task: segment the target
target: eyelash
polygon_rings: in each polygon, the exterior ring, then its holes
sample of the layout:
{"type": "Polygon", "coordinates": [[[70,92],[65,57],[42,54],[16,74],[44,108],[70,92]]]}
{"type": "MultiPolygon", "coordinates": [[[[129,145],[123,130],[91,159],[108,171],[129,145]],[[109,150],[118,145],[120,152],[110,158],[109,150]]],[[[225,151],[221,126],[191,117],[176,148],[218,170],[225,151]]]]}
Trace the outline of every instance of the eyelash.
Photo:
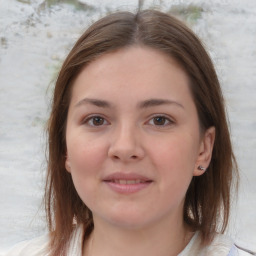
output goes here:
{"type": "Polygon", "coordinates": [[[95,116],[90,116],[86,118],[81,122],[84,124],[86,124],[92,127],[96,127],[105,125],[109,124],[104,117],[103,117],[99,115],[93,115],[95,116]],[[96,119],[97,118],[103,120],[103,124],[97,125],[96,125],[92,123],[89,123],[95,121],[96,119]]]}
{"type": "MultiPolygon", "coordinates": [[[[170,125],[174,123],[174,121],[164,115],[155,115],[146,122],[147,123],[153,126],[159,127],[165,127],[170,125]],[[158,124],[156,124],[153,122],[157,120],[155,119],[160,119],[160,120],[164,121],[164,123],[158,124]]],[[[84,124],[86,124],[92,127],[99,127],[104,125],[108,125],[109,123],[105,118],[99,115],[93,115],[95,116],[90,116],[86,118],[81,122],[84,124]],[[103,123],[98,124],[98,125],[92,122],[96,121],[96,119],[100,119],[103,123]]]]}
{"type": "Polygon", "coordinates": [[[165,127],[170,125],[174,123],[175,122],[168,117],[164,115],[156,115],[152,117],[148,122],[149,124],[152,120],[153,123],[158,117],[158,119],[160,118],[164,120],[164,123],[163,124],[159,124],[151,123],[151,125],[158,127],[165,127]]]}

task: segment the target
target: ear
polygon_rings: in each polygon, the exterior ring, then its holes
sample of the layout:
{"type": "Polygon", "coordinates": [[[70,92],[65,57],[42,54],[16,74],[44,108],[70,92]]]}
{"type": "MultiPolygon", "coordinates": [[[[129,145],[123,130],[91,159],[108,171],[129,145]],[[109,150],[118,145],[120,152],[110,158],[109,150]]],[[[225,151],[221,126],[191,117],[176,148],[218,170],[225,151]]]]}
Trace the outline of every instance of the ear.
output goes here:
{"type": "Polygon", "coordinates": [[[70,161],[68,155],[66,155],[65,163],[65,167],[68,172],[71,172],[70,161]]]}
{"type": "Polygon", "coordinates": [[[209,165],[212,157],[212,153],[215,139],[215,127],[209,127],[204,133],[201,139],[198,155],[194,170],[193,175],[195,176],[199,176],[203,174],[205,172],[209,165]],[[201,166],[204,168],[207,168],[204,170],[199,170],[198,167],[201,166]]]}

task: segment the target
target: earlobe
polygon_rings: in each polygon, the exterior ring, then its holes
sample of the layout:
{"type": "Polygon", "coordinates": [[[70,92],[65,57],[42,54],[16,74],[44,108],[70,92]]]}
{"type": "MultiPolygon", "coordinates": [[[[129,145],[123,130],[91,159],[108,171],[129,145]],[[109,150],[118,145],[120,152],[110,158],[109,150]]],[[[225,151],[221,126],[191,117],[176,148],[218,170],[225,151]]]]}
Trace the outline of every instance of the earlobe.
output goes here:
{"type": "Polygon", "coordinates": [[[66,156],[65,163],[65,167],[68,172],[71,172],[71,169],[68,156],[66,156]]]}
{"type": "Polygon", "coordinates": [[[212,153],[215,139],[215,127],[210,127],[205,131],[203,136],[201,142],[198,154],[198,157],[195,166],[193,175],[195,176],[199,176],[203,174],[207,169],[210,163],[212,157],[212,153]]]}

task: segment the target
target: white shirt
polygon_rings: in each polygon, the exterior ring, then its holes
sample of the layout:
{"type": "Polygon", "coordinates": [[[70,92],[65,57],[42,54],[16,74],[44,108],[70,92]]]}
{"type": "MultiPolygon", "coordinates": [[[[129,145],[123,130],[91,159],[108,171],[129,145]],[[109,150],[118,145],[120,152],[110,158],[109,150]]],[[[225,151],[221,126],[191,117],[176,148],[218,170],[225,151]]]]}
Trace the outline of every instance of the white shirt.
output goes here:
{"type": "MultiPolygon", "coordinates": [[[[201,248],[200,243],[200,232],[196,232],[188,244],[183,251],[176,256],[249,256],[254,255],[237,248],[234,244],[232,240],[227,236],[219,234],[216,235],[212,243],[208,247],[201,248]]],[[[6,254],[1,256],[46,256],[50,253],[48,251],[49,235],[45,235],[38,238],[18,244],[14,247],[6,254]]],[[[82,256],[83,230],[83,226],[79,225],[74,231],[71,237],[70,245],[68,249],[68,253],[67,256],[82,256]]]]}

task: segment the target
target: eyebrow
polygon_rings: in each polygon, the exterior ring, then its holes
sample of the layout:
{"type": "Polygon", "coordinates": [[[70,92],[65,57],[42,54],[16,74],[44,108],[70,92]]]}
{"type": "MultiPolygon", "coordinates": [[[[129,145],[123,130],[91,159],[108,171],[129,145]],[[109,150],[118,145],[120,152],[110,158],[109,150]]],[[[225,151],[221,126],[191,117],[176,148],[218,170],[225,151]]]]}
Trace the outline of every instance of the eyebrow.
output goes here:
{"type": "MultiPolygon", "coordinates": [[[[169,105],[173,104],[184,109],[184,106],[181,104],[175,101],[167,99],[151,99],[140,102],[138,105],[138,108],[143,109],[143,108],[147,108],[164,105],[169,105]]],[[[98,99],[90,98],[85,98],[81,100],[74,106],[77,107],[78,107],[85,104],[88,104],[103,108],[112,108],[113,106],[112,104],[107,101],[98,99]]]]}
{"type": "Polygon", "coordinates": [[[88,104],[103,108],[111,108],[112,105],[108,102],[104,100],[95,99],[91,98],[85,98],[83,99],[76,104],[75,107],[78,107],[85,104],[88,104]]]}
{"type": "Polygon", "coordinates": [[[184,106],[181,104],[175,101],[167,99],[148,99],[150,100],[146,100],[140,103],[139,104],[139,108],[147,108],[156,106],[165,105],[169,105],[173,104],[184,109],[184,106]]]}

